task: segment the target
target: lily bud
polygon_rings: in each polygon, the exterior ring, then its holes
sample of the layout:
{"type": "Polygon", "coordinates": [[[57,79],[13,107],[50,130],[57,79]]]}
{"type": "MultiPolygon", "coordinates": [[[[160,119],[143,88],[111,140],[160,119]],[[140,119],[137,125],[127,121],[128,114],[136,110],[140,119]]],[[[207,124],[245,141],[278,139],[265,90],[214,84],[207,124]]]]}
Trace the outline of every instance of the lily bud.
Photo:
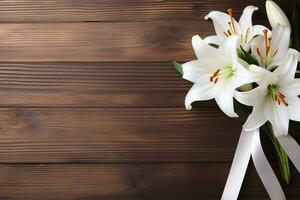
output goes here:
{"type": "Polygon", "coordinates": [[[277,24],[282,24],[280,25],[288,26],[290,29],[291,27],[291,25],[288,19],[288,18],[284,12],[275,2],[271,0],[267,0],[266,3],[266,10],[269,22],[272,28],[275,28],[277,24]]]}

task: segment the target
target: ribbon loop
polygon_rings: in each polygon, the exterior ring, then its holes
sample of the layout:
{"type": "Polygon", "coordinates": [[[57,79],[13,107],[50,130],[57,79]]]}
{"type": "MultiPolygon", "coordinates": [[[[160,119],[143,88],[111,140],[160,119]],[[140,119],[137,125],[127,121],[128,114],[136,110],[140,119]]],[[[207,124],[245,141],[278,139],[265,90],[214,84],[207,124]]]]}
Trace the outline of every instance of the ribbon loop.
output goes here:
{"type": "Polygon", "coordinates": [[[256,132],[254,137],[252,153],[252,157],[254,165],[261,180],[269,195],[272,200],[285,200],[286,198],[279,182],[268,161],[263,151],[261,144],[259,132],[256,132]]]}
{"type": "MultiPolygon", "coordinates": [[[[231,168],[228,177],[221,199],[222,200],[237,200],[242,184],[251,156],[253,160],[254,164],[259,176],[263,183],[268,193],[272,200],[284,200],[286,199],[283,191],[278,180],[269,163],[263,151],[260,140],[260,136],[259,129],[251,131],[242,130],[231,168]]],[[[284,143],[288,144],[292,143],[291,139],[281,141],[284,143]]],[[[290,154],[297,157],[297,153],[291,151],[290,154]]],[[[300,164],[297,162],[300,160],[295,160],[296,164],[300,164]]]]}

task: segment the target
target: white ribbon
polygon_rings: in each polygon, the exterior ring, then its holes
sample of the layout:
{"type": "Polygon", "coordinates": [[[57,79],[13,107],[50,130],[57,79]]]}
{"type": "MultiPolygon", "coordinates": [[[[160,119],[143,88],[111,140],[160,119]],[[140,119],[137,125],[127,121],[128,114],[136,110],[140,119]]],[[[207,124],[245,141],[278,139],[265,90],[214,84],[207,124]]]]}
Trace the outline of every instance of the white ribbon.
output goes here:
{"type": "MultiPolygon", "coordinates": [[[[241,134],[233,161],[226,184],[223,193],[221,200],[237,200],[239,193],[248,165],[251,155],[253,159],[254,165],[268,193],[272,200],[284,200],[286,199],[283,191],[262,149],[260,140],[259,129],[252,131],[248,131],[242,130],[241,134]]],[[[290,154],[294,156],[299,158],[300,152],[295,152],[291,150],[290,154]]],[[[282,142],[290,146],[292,142],[288,142],[285,140],[282,142]]]]}
{"type": "Polygon", "coordinates": [[[270,165],[264,153],[261,145],[259,132],[255,134],[252,149],[252,157],[254,165],[262,182],[266,189],[269,195],[272,200],[284,200],[286,199],[283,191],[280,184],[277,179],[277,178],[270,165]]]}
{"type": "Polygon", "coordinates": [[[233,200],[237,199],[244,178],[248,165],[251,155],[252,148],[252,144],[254,139],[254,132],[249,132],[242,130],[240,137],[234,157],[230,171],[228,177],[223,193],[221,200],[233,200]]]}

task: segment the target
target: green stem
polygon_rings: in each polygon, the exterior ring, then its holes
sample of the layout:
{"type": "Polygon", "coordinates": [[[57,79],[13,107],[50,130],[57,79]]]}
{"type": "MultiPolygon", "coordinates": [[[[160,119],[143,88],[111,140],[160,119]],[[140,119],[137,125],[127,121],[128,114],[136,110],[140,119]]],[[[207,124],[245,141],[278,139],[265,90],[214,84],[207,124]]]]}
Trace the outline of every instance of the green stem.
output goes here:
{"type": "Polygon", "coordinates": [[[276,152],[277,153],[277,157],[279,168],[280,168],[281,176],[287,184],[289,184],[291,175],[290,174],[290,169],[288,157],[278,141],[274,135],[271,124],[268,121],[267,123],[264,127],[265,132],[266,132],[273,144],[276,152]]]}

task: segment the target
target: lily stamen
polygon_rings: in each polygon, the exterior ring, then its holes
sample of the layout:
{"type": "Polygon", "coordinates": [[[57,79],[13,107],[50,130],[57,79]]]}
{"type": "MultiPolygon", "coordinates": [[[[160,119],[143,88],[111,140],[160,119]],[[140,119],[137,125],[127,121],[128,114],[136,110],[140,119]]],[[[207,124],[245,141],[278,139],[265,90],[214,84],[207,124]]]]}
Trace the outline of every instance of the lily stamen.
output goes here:
{"type": "Polygon", "coordinates": [[[268,30],[266,29],[263,30],[265,43],[266,49],[266,58],[268,56],[270,49],[270,43],[271,39],[268,38],[268,30]]]}
{"type": "Polygon", "coordinates": [[[210,78],[210,82],[214,82],[216,84],[218,80],[218,76],[220,75],[219,72],[220,74],[220,69],[216,70],[210,78]]]}
{"type": "Polygon", "coordinates": [[[219,79],[220,78],[216,78],[214,82],[215,85],[219,79]]]}
{"type": "Polygon", "coordinates": [[[256,49],[259,56],[261,57],[261,54],[259,48],[256,49]]]}
{"type": "Polygon", "coordinates": [[[281,102],[283,104],[286,106],[288,106],[288,104],[286,100],[285,101],[285,97],[281,92],[277,91],[275,93],[276,96],[275,96],[277,99],[279,106],[281,102]]]}
{"type": "Polygon", "coordinates": [[[215,77],[219,74],[220,70],[219,68],[215,73],[214,71],[213,77],[215,77]]]}
{"type": "Polygon", "coordinates": [[[288,106],[288,104],[286,100],[284,99],[286,98],[283,98],[276,96],[277,97],[277,101],[280,106],[281,104],[281,103],[286,106],[288,106]]]}
{"type": "Polygon", "coordinates": [[[212,74],[214,75],[210,76],[210,82],[214,82],[212,83],[216,84],[220,78],[226,78],[230,77],[235,74],[235,71],[231,68],[233,67],[227,67],[222,69],[218,69],[212,74]]]}
{"type": "Polygon", "coordinates": [[[262,63],[262,58],[259,48],[256,49],[256,50],[260,60],[262,63]]]}
{"type": "Polygon", "coordinates": [[[246,34],[245,37],[245,43],[247,43],[249,31],[249,27],[248,27],[245,34],[246,34]]]}
{"type": "Polygon", "coordinates": [[[277,54],[278,50],[277,48],[276,50],[271,57],[273,57],[277,54]]]}
{"type": "Polygon", "coordinates": [[[277,102],[279,106],[280,105],[283,104],[284,106],[288,106],[289,104],[287,103],[285,95],[284,95],[276,89],[276,86],[274,86],[270,85],[269,88],[270,93],[272,98],[273,98],[274,102],[277,102]]]}
{"type": "Polygon", "coordinates": [[[281,98],[285,98],[285,96],[281,93],[278,91],[275,93],[281,98]]]}
{"type": "Polygon", "coordinates": [[[233,31],[236,35],[237,34],[234,22],[233,14],[232,13],[233,9],[231,8],[230,7],[227,11],[230,17],[231,22],[230,27],[232,26],[233,31]]]}
{"type": "Polygon", "coordinates": [[[228,32],[230,32],[235,33],[235,31],[232,26],[232,23],[230,22],[228,22],[229,27],[228,32]]]}

